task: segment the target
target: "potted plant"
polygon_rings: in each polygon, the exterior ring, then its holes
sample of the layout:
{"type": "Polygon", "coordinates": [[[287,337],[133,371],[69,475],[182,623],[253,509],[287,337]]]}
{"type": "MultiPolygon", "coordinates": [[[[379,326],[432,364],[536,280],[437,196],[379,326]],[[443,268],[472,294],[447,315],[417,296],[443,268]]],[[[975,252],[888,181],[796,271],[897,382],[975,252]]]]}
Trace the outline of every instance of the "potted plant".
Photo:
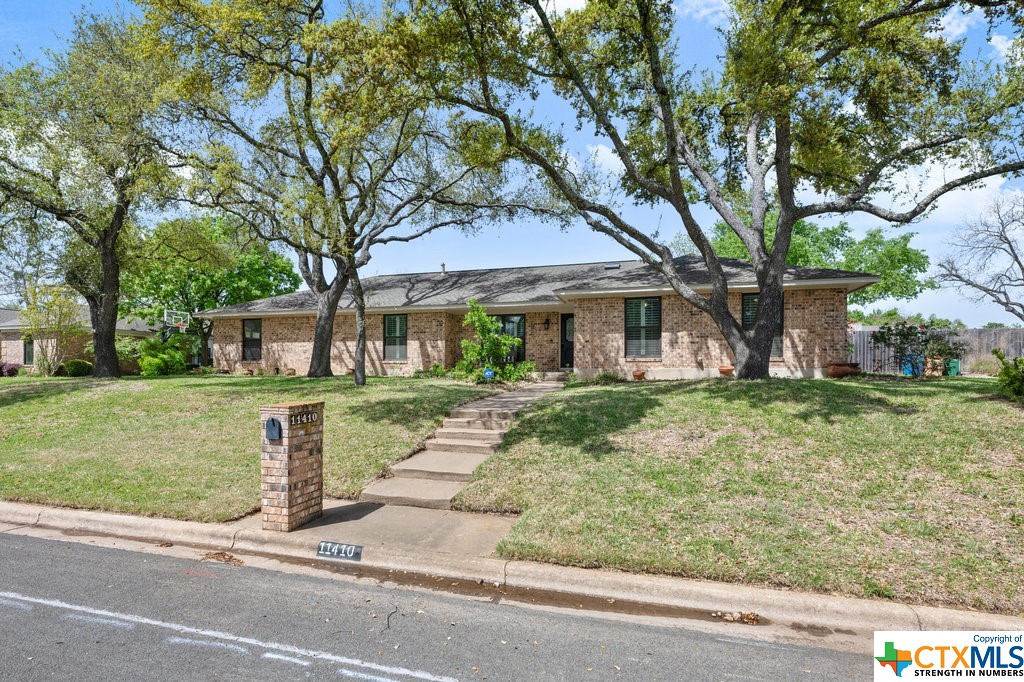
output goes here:
{"type": "Polygon", "coordinates": [[[720,375],[724,377],[733,377],[734,367],[733,365],[722,365],[718,367],[720,375]]]}
{"type": "Polygon", "coordinates": [[[833,361],[828,363],[826,371],[826,375],[831,378],[840,378],[860,374],[861,370],[858,362],[837,361],[833,361]]]}
{"type": "Polygon", "coordinates": [[[632,376],[635,381],[643,381],[645,378],[645,370],[636,369],[632,371],[632,376]]]}

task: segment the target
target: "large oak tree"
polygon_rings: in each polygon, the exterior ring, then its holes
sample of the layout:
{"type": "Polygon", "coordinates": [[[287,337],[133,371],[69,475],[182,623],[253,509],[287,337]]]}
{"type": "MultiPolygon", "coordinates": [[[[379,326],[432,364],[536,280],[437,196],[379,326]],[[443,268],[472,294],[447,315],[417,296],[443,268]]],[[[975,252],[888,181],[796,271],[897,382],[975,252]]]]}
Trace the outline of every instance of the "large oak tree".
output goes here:
{"type": "Polygon", "coordinates": [[[925,214],[943,194],[997,174],[1017,175],[1024,167],[1019,150],[1022,98],[1021,65],[1011,61],[1001,71],[967,59],[963,43],[942,36],[940,21],[956,9],[986,11],[992,21],[1021,23],[1018,1],[878,0],[812,3],[783,0],[737,0],[730,2],[719,69],[703,72],[681,58],[679,16],[668,0],[588,0],[582,8],[555,14],[544,0],[411,0],[408,13],[396,13],[392,24],[403,65],[442,100],[494,125],[496,136],[558,192],[593,230],[606,234],[661,272],[677,294],[712,317],[735,355],[739,378],[766,377],[772,339],[781,316],[783,275],[795,223],[826,214],[866,213],[893,223],[907,223],[925,214]],[[713,286],[709,296],[689,288],[669,249],[649,226],[638,223],[597,185],[581,178],[562,131],[573,124],[610,148],[623,166],[617,187],[636,202],[660,208],[667,220],[676,221],[702,256],[713,286]],[[699,218],[698,205],[709,207],[745,244],[761,292],[754,327],[747,331],[729,309],[729,286],[717,254],[699,218]],[[938,177],[921,190],[902,181],[931,168],[938,177]],[[765,220],[771,209],[778,211],[777,231],[770,247],[765,238],[765,220]],[[553,97],[572,114],[560,121],[559,106],[537,109],[553,97]]]}
{"type": "Polygon", "coordinates": [[[505,185],[500,151],[453,145],[449,125],[459,128],[459,139],[471,137],[474,125],[436,117],[422,89],[389,66],[379,24],[353,8],[332,16],[320,0],[284,0],[273,4],[248,0],[147,0],[147,16],[159,49],[167,50],[182,71],[179,92],[206,136],[205,152],[192,160],[200,181],[193,201],[216,206],[247,221],[266,239],[286,243],[298,255],[300,272],[316,298],[317,314],[308,376],[332,376],[331,351],[335,317],[343,290],[350,288],[356,309],[355,382],[365,382],[365,300],[359,275],[377,245],[414,239],[444,226],[474,229],[484,220],[514,211],[518,202],[501,193],[505,185]]]}
{"type": "Polygon", "coordinates": [[[170,77],[163,63],[147,60],[138,48],[138,27],[123,19],[86,16],[79,18],[66,50],[49,54],[45,64],[28,63],[0,74],[0,199],[3,209],[55,234],[65,230],[71,236],[66,248],[77,266],[66,272],[67,280],[87,301],[93,330],[95,355],[94,372],[95,377],[117,377],[118,361],[114,344],[119,303],[122,260],[127,250],[125,240],[141,212],[162,205],[177,178],[157,139],[162,135],[164,86],[170,77]]]}

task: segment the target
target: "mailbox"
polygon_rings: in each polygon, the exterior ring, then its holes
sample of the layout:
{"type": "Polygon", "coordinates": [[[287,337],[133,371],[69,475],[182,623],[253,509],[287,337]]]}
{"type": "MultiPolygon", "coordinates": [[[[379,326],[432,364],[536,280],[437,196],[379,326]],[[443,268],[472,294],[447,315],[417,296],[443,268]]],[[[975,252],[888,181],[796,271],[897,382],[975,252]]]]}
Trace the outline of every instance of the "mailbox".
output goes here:
{"type": "Polygon", "coordinates": [[[270,441],[281,440],[282,438],[282,427],[281,422],[276,418],[272,417],[267,419],[265,429],[266,439],[270,441]]]}

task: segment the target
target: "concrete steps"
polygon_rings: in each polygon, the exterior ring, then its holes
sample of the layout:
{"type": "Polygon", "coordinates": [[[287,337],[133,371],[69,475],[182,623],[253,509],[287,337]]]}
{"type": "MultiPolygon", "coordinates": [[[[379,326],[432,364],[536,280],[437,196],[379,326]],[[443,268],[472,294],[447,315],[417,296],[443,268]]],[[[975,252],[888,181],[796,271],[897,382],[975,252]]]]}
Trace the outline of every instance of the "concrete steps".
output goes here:
{"type": "Polygon", "coordinates": [[[443,439],[435,438],[426,441],[424,445],[427,451],[438,451],[454,453],[466,453],[492,455],[496,450],[502,439],[492,441],[472,440],[465,440],[443,439]]]}
{"type": "Polygon", "coordinates": [[[427,450],[419,453],[410,458],[392,466],[391,471],[396,478],[420,478],[433,480],[454,481],[470,481],[473,473],[478,466],[488,459],[488,455],[427,450]]]}
{"type": "Polygon", "coordinates": [[[463,486],[463,482],[425,479],[419,478],[396,478],[378,480],[364,490],[360,497],[361,502],[420,507],[436,509],[450,509],[452,499],[463,486]]]}
{"type": "Polygon", "coordinates": [[[514,417],[521,408],[551,392],[563,388],[561,383],[541,382],[519,390],[482,399],[455,409],[431,438],[424,442],[424,450],[390,467],[391,478],[376,481],[364,490],[359,501],[366,502],[450,510],[451,501],[465,483],[470,480],[476,468],[497,450],[514,417]]]}
{"type": "Polygon", "coordinates": [[[472,441],[490,442],[497,443],[501,442],[507,429],[466,428],[462,429],[442,427],[435,432],[435,438],[447,440],[472,441]]]}
{"type": "Polygon", "coordinates": [[[468,418],[456,418],[450,417],[444,419],[442,429],[461,430],[508,431],[507,430],[511,424],[511,420],[486,419],[468,418]]]}

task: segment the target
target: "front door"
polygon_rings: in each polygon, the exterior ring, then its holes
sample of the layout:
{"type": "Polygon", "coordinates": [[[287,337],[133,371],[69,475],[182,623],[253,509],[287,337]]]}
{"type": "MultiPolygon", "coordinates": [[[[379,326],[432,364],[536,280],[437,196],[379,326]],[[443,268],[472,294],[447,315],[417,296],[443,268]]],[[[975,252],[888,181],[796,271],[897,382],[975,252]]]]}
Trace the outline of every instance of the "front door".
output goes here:
{"type": "Polygon", "coordinates": [[[561,314],[561,367],[564,369],[570,369],[574,367],[574,314],[561,314]]]}

